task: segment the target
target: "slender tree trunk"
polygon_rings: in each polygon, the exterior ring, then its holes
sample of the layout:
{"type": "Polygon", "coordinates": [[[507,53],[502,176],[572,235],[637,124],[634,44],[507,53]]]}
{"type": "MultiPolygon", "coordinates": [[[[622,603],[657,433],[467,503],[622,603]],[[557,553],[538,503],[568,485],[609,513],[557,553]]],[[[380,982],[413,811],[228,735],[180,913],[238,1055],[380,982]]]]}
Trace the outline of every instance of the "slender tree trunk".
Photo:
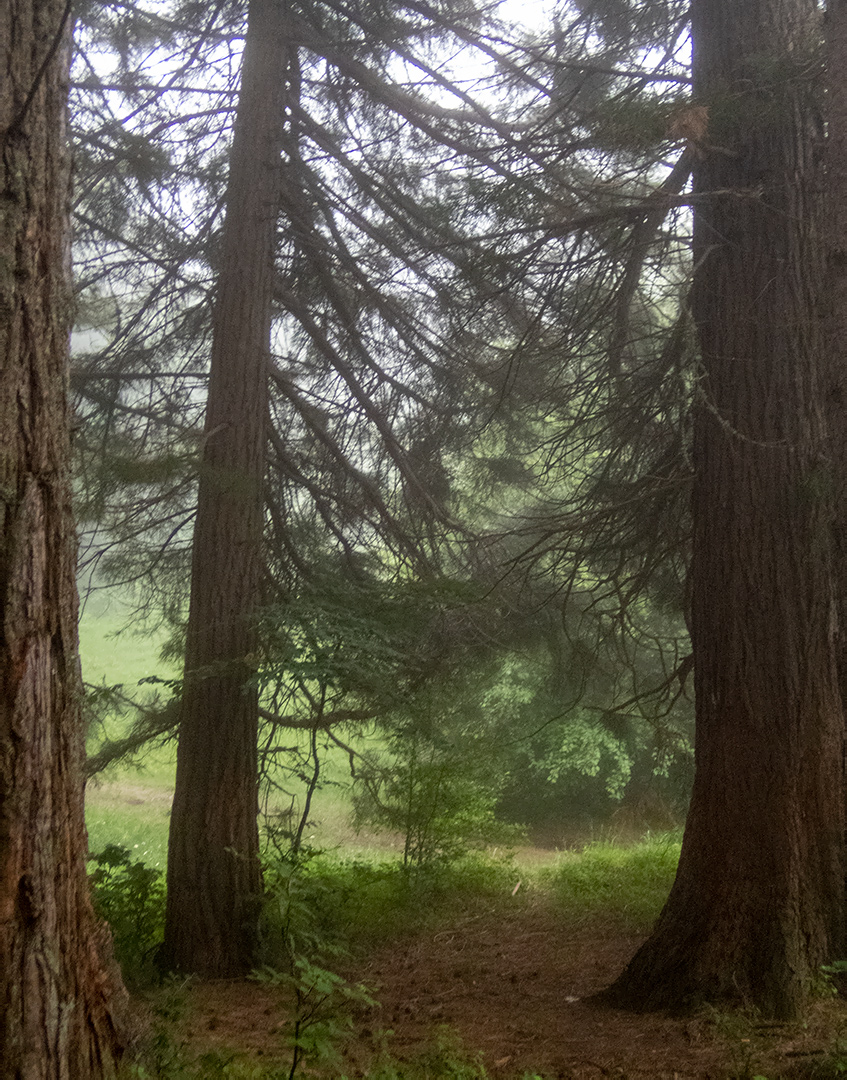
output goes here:
{"type": "Polygon", "coordinates": [[[254,685],[255,619],[259,591],[264,509],[263,488],[268,423],[267,382],[269,362],[272,272],[279,198],[278,192],[288,50],[283,25],[284,5],[277,0],[251,0],[232,150],[214,322],[210,381],[194,540],[190,608],[176,780],[168,859],[168,895],[164,960],[171,968],[213,976],[233,975],[248,970],[253,955],[262,882],[258,855],[257,742],[258,702],[254,685]]]}
{"type": "Polygon", "coordinates": [[[127,999],[111,956],[109,933],[95,918],[89,898],[86,870],[87,841],[83,813],[83,733],[78,652],[74,528],[71,514],[69,429],[66,391],[70,309],[68,235],[69,166],[65,122],[69,36],[65,0],[0,0],[0,1079],[16,1080],[91,1079],[112,1075],[125,1043],[127,999]]]}
{"type": "Polygon", "coordinates": [[[710,123],[696,175],[694,314],[703,354],[695,421],[694,469],[693,635],[697,705],[696,778],[677,879],[653,933],[608,994],[627,1006],[650,1008],[724,999],[747,1001],[778,1018],[798,1015],[821,963],[842,953],[844,942],[844,851],[843,720],[837,668],[837,597],[831,538],[835,482],[827,429],[827,339],[820,317],[823,253],[820,229],[820,136],[809,77],[816,17],[813,0],[694,0],[695,99],[710,105],[710,123]]]}

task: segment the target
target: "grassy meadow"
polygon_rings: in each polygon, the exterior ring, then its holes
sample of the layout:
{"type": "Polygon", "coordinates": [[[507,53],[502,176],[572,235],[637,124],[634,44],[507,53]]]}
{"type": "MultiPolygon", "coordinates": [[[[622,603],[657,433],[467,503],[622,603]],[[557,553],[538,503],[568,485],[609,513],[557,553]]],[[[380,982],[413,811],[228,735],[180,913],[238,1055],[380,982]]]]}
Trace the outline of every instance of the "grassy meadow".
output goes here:
{"type": "MultiPolygon", "coordinates": [[[[171,748],[150,751],[132,764],[111,768],[92,778],[87,785],[86,810],[90,850],[97,853],[110,844],[127,847],[135,858],[153,867],[164,869],[166,861],[168,820],[175,770],[175,756],[171,748]]],[[[130,697],[145,692],[138,682],[149,676],[169,677],[174,673],[160,660],[161,640],[154,635],[136,633],[126,627],[130,608],[124,603],[101,592],[91,594],[83,606],[80,624],[80,650],[83,678],[90,685],[121,686],[130,697]]],[[[109,732],[115,735],[123,724],[117,719],[109,732]]]]}
{"type": "MultiPolygon", "coordinates": [[[[92,778],[87,785],[86,811],[90,851],[98,852],[111,843],[125,848],[148,866],[164,869],[166,862],[168,820],[175,775],[175,746],[171,745],[140,753],[132,762],[115,765],[92,778]]],[[[84,681],[91,686],[120,686],[130,698],[155,697],[156,687],[138,684],[152,676],[167,680],[180,674],[160,657],[164,637],[134,630],[128,624],[131,608],[119,599],[106,600],[103,593],[93,593],[84,607],[80,623],[80,651],[84,681]]],[[[356,833],[351,824],[351,805],[343,787],[348,775],[346,754],[339,750],[328,753],[322,765],[322,786],[314,795],[309,827],[303,839],[308,845],[343,850],[350,856],[384,858],[401,849],[396,839],[356,833]]],[[[261,809],[270,814],[288,809],[289,801],[279,792],[265,795],[261,809]]],[[[107,735],[121,735],[130,717],[107,720],[107,735]]],[[[292,743],[299,736],[292,732],[292,743]]]]}

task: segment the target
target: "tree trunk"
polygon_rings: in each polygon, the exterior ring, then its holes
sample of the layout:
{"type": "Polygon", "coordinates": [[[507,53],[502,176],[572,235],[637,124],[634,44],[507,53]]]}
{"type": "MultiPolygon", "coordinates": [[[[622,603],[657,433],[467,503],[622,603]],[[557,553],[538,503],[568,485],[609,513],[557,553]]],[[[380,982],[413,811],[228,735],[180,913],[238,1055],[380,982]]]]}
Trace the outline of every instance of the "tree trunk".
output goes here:
{"type": "Polygon", "coordinates": [[[175,794],[170,832],[164,962],[174,969],[212,976],[231,976],[248,970],[253,956],[262,886],[258,852],[257,741],[258,703],[254,685],[255,619],[259,593],[264,510],[263,486],[266,456],[272,272],[276,231],[288,48],[283,25],[284,5],[275,0],[251,0],[232,150],[214,322],[210,380],[194,539],[190,607],[175,794]]]}
{"type": "MultiPolygon", "coordinates": [[[[847,80],[843,77],[847,67],[847,1],[831,0],[827,6],[826,33],[826,63],[827,73],[825,103],[826,111],[826,229],[824,235],[827,252],[826,278],[823,308],[828,336],[827,357],[831,364],[829,395],[830,429],[832,441],[831,458],[836,464],[836,561],[841,575],[837,590],[841,626],[847,626],[847,80]]],[[[847,633],[841,633],[839,641],[840,649],[839,664],[842,699],[847,703],[847,633]]]]}
{"type": "Polygon", "coordinates": [[[69,427],[66,391],[70,309],[68,229],[69,157],[65,144],[69,38],[65,0],[1,0],[0,13],[0,381],[0,851],[0,1079],[101,1078],[113,1074],[125,1042],[127,999],[112,959],[108,931],[95,918],[89,898],[86,870],[87,841],[83,811],[83,732],[78,652],[74,530],[71,512],[69,427]]]}
{"type": "Polygon", "coordinates": [[[709,105],[710,121],[696,177],[694,314],[703,355],[695,414],[694,471],[693,635],[696,693],[696,777],[677,878],[654,932],[607,995],[628,1007],[654,1008],[725,999],[753,1003],[768,1015],[789,1018],[799,1013],[820,965],[844,949],[844,849],[843,720],[837,668],[836,574],[831,544],[835,482],[826,434],[827,344],[820,317],[823,251],[820,234],[820,128],[814,113],[809,73],[816,29],[813,0],[694,0],[695,99],[709,105]]]}

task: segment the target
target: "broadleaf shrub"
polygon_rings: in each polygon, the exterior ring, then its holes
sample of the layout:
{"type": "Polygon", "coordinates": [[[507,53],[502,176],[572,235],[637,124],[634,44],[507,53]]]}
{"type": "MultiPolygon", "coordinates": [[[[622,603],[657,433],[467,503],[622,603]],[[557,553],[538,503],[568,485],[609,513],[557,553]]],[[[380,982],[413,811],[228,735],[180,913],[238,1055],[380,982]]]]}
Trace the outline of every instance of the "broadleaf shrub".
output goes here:
{"type": "Polygon", "coordinates": [[[95,868],[89,873],[95,912],[109,923],[112,932],[116,957],[127,981],[140,982],[150,980],[156,974],[155,963],[156,951],[163,938],[166,892],[163,872],[132,859],[130,849],[117,845],[107,845],[102,851],[89,857],[95,868]]]}

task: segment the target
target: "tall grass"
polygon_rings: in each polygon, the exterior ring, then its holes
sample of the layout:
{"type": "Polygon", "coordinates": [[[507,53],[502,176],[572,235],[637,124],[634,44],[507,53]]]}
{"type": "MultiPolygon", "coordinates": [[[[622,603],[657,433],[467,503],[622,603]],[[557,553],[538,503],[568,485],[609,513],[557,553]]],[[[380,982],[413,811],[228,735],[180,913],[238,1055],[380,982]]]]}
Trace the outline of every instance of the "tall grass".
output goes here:
{"type": "Polygon", "coordinates": [[[620,846],[608,841],[590,844],[581,853],[562,853],[552,867],[540,870],[540,883],[549,890],[553,902],[570,920],[613,919],[622,926],[638,931],[648,929],[660,912],[672,885],[679,858],[681,838],[678,833],[646,838],[636,845],[620,846]]]}

